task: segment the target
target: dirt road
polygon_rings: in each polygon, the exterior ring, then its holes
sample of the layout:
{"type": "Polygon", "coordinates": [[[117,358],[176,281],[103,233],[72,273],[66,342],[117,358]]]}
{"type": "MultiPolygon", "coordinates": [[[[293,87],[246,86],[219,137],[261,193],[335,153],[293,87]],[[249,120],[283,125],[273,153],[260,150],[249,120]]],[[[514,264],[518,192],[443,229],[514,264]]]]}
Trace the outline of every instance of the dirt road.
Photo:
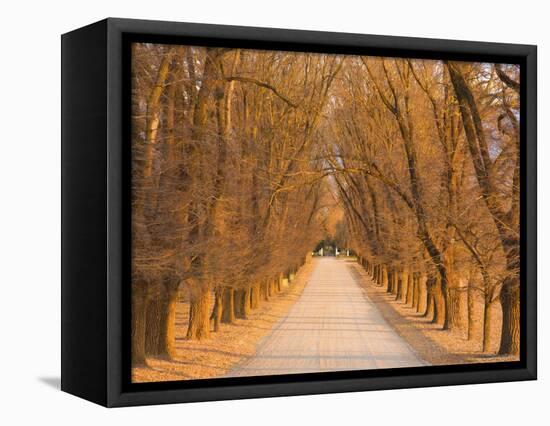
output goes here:
{"type": "Polygon", "coordinates": [[[375,306],[367,297],[356,280],[355,276],[351,274],[348,261],[325,257],[312,259],[315,263],[307,284],[300,298],[285,317],[274,326],[273,331],[260,342],[255,356],[238,365],[228,372],[227,376],[249,376],[363,369],[407,367],[426,365],[384,319],[375,306]]]}

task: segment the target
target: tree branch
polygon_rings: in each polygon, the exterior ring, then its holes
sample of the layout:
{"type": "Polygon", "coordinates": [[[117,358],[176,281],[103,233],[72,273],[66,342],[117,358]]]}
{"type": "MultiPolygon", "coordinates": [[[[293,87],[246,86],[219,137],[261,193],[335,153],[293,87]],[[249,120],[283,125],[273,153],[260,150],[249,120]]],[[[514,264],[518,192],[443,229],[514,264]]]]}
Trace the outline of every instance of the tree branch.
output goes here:
{"type": "Polygon", "coordinates": [[[496,74],[497,74],[501,81],[505,83],[506,85],[517,93],[519,93],[520,89],[520,84],[516,81],[509,77],[502,68],[502,64],[496,64],[495,67],[496,74]]]}
{"type": "Polygon", "coordinates": [[[235,81],[245,83],[249,83],[257,85],[257,86],[265,88],[271,91],[282,100],[290,106],[294,108],[298,108],[298,104],[294,102],[284,95],[279,92],[275,87],[269,84],[252,78],[241,76],[227,76],[223,78],[228,82],[235,81]]]}

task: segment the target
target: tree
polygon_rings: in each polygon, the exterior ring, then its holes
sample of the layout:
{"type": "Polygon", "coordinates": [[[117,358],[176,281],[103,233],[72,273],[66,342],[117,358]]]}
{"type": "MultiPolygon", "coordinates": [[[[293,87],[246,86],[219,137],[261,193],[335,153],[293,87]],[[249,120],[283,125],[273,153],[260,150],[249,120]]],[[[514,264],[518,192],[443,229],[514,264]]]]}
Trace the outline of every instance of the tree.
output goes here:
{"type": "MultiPolygon", "coordinates": [[[[502,113],[498,118],[499,127],[503,120],[509,121],[510,130],[501,130],[501,137],[511,138],[512,142],[501,149],[509,156],[512,163],[512,174],[511,191],[505,192],[505,197],[502,196],[502,189],[498,187],[495,181],[496,176],[495,163],[491,158],[490,149],[476,99],[462,71],[460,63],[446,62],[447,66],[459,105],[469,150],[483,199],[494,221],[506,258],[506,267],[508,274],[503,283],[500,293],[500,299],[503,311],[503,319],[502,334],[499,352],[503,354],[518,354],[520,345],[519,324],[519,202],[519,124],[504,88],[502,95],[502,113]]],[[[500,79],[506,84],[513,87],[517,97],[517,86],[511,78],[507,77],[499,65],[496,69],[500,79]]]]}

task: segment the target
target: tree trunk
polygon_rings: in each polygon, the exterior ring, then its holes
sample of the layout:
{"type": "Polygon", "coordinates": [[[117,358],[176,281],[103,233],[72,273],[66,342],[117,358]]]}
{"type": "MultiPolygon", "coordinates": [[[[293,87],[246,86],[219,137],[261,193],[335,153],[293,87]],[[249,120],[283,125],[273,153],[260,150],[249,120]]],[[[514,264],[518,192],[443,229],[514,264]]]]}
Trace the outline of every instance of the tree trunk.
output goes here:
{"type": "Polygon", "coordinates": [[[147,284],[144,282],[133,282],[132,287],[132,327],[131,331],[132,335],[132,366],[134,367],[142,365],[145,365],[145,347],[146,325],[147,288],[147,284]]]}
{"type": "Polygon", "coordinates": [[[405,293],[405,286],[407,285],[408,277],[408,273],[406,269],[402,269],[404,270],[399,274],[398,275],[397,290],[395,300],[398,301],[402,301],[405,293]]]}
{"type": "Polygon", "coordinates": [[[278,278],[276,284],[276,289],[277,293],[280,293],[283,289],[283,283],[284,275],[281,273],[278,278]]]}
{"type": "Polygon", "coordinates": [[[156,298],[149,300],[147,311],[146,336],[145,350],[147,356],[151,356],[158,357],[171,355],[168,351],[169,338],[174,338],[173,329],[169,329],[170,322],[169,319],[175,319],[168,316],[175,312],[175,303],[171,306],[172,299],[169,295],[160,293],[156,298]],[[166,334],[170,331],[172,334],[169,336],[166,334]]]}
{"type": "Polygon", "coordinates": [[[158,289],[158,285],[155,285],[156,290],[152,290],[152,294],[149,293],[146,310],[146,321],[145,344],[145,348],[146,356],[156,356],[158,353],[160,338],[162,330],[160,321],[162,309],[166,308],[163,304],[163,300],[161,300],[160,293],[158,289]]]}
{"type": "Polygon", "coordinates": [[[461,328],[461,322],[460,299],[460,289],[453,285],[454,286],[449,286],[447,291],[448,311],[447,320],[449,329],[457,329],[461,328]]]}
{"type": "Polygon", "coordinates": [[[469,280],[467,290],[467,310],[468,308],[467,317],[467,340],[471,340],[473,338],[474,316],[474,291],[472,283],[472,280],[469,280]]]}
{"type": "Polygon", "coordinates": [[[500,295],[500,301],[502,308],[502,329],[499,354],[507,354],[518,355],[520,350],[520,298],[519,283],[517,278],[509,279],[502,288],[500,295]]]}
{"type": "Polygon", "coordinates": [[[432,318],[432,322],[436,314],[436,291],[437,279],[433,276],[427,276],[426,285],[426,308],[423,316],[427,318],[432,318]]]}
{"type": "Polygon", "coordinates": [[[417,313],[418,311],[419,302],[420,294],[420,277],[419,273],[415,272],[413,275],[413,280],[412,301],[412,307],[417,313]]]}
{"type": "Polygon", "coordinates": [[[186,338],[192,340],[202,340],[210,337],[210,323],[209,319],[210,297],[210,290],[208,286],[203,285],[199,285],[194,288],[192,286],[190,293],[190,300],[189,323],[186,338]]]}
{"type": "Polygon", "coordinates": [[[433,314],[432,318],[431,323],[435,324],[439,324],[441,320],[442,313],[441,312],[441,299],[439,294],[440,293],[436,291],[433,295],[433,314]]]}
{"type": "Polygon", "coordinates": [[[406,289],[405,298],[405,303],[410,306],[412,306],[413,297],[414,289],[414,274],[409,272],[408,276],[406,289]]]}
{"type": "Polygon", "coordinates": [[[212,313],[210,319],[212,323],[213,329],[214,333],[215,332],[219,331],[221,324],[223,308],[223,295],[224,289],[221,287],[216,287],[214,294],[215,298],[215,301],[212,313]]]}
{"type": "Polygon", "coordinates": [[[154,148],[157,141],[157,136],[160,123],[160,101],[170,69],[170,66],[173,59],[173,51],[171,50],[168,54],[164,55],[158,70],[156,78],[156,82],[152,89],[147,102],[147,116],[146,135],[147,143],[145,153],[145,159],[143,167],[143,177],[147,179],[152,176],[154,157],[154,148]]]}
{"type": "Polygon", "coordinates": [[[422,273],[419,278],[418,285],[418,291],[419,293],[417,307],[416,311],[421,312],[426,309],[428,301],[427,276],[423,273],[422,273]]]}
{"type": "Polygon", "coordinates": [[[381,279],[380,284],[383,288],[387,288],[388,284],[388,277],[387,268],[385,265],[381,265],[380,271],[381,273],[381,279]]]}
{"type": "Polygon", "coordinates": [[[432,291],[429,291],[427,294],[426,308],[425,309],[423,316],[427,318],[433,318],[435,315],[435,299],[434,295],[432,291]]]}
{"type": "Polygon", "coordinates": [[[172,358],[176,355],[175,346],[175,323],[178,294],[179,284],[179,279],[174,277],[170,277],[165,280],[162,290],[164,291],[161,295],[159,326],[160,334],[156,351],[156,356],[172,358]]]}
{"type": "Polygon", "coordinates": [[[415,312],[419,313],[421,309],[422,295],[423,297],[422,281],[423,277],[420,272],[419,274],[418,272],[416,279],[416,289],[415,298],[413,301],[413,306],[415,310],[415,312]]]}
{"type": "Polygon", "coordinates": [[[269,281],[263,281],[260,286],[262,297],[263,300],[265,301],[269,301],[269,281]]]}
{"type": "Polygon", "coordinates": [[[395,281],[395,271],[393,268],[388,274],[389,281],[388,284],[387,292],[390,294],[392,294],[394,293],[395,281]]]}
{"type": "Polygon", "coordinates": [[[242,319],[247,319],[250,314],[250,286],[245,288],[236,290],[235,293],[235,303],[236,317],[242,319]]]}
{"type": "Polygon", "coordinates": [[[441,282],[438,276],[434,290],[434,315],[432,321],[432,323],[438,324],[442,325],[445,330],[446,324],[446,319],[447,317],[445,312],[446,310],[444,293],[441,287],[441,282]]]}
{"type": "Polygon", "coordinates": [[[234,289],[230,287],[225,287],[223,291],[222,309],[222,313],[221,322],[229,324],[235,322],[235,314],[234,293],[234,289]]]}
{"type": "Polygon", "coordinates": [[[397,300],[397,295],[398,293],[402,294],[402,283],[400,283],[402,279],[402,270],[400,273],[397,269],[394,276],[394,294],[396,297],[397,300]],[[400,289],[401,286],[401,291],[400,289]]]}
{"type": "Polygon", "coordinates": [[[255,284],[251,287],[250,304],[251,309],[257,309],[259,306],[261,298],[260,295],[260,284],[255,284]]]}
{"type": "Polygon", "coordinates": [[[492,328],[491,315],[491,311],[492,303],[487,300],[487,297],[484,298],[483,317],[483,329],[482,344],[483,352],[488,353],[491,351],[490,343],[492,342],[490,340],[492,328]]]}

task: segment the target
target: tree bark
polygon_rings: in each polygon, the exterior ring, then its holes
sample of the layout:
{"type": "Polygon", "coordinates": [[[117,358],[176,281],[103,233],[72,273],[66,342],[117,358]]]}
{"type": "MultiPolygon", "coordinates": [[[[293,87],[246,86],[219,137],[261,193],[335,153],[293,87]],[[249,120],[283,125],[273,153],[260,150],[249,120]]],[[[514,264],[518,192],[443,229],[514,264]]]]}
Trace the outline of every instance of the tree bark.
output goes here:
{"type": "Polygon", "coordinates": [[[483,327],[482,346],[483,352],[488,353],[491,351],[491,342],[490,340],[492,329],[491,313],[492,303],[488,301],[486,297],[485,297],[483,309],[483,327]]]}
{"type": "Polygon", "coordinates": [[[398,301],[403,301],[404,296],[406,291],[405,286],[407,285],[408,277],[408,273],[406,269],[402,269],[404,270],[399,274],[398,273],[397,284],[397,288],[395,300],[398,301]]]}
{"type": "Polygon", "coordinates": [[[146,355],[157,357],[168,357],[172,355],[168,350],[173,348],[173,343],[170,339],[174,339],[173,328],[169,329],[170,319],[174,318],[173,314],[175,311],[175,303],[171,305],[172,299],[167,295],[164,294],[159,296],[154,300],[149,301],[147,313],[146,336],[146,355]],[[172,334],[168,335],[169,331],[172,334]]]}
{"type": "Polygon", "coordinates": [[[428,294],[428,278],[427,276],[424,272],[421,276],[419,290],[420,290],[418,308],[418,312],[421,312],[426,309],[426,308],[428,301],[427,302],[428,294]]]}
{"type": "Polygon", "coordinates": [[[269,281],[262,281],[261,285],[260,286],[262,297],[264,301],[269,301],[269,281]]]}
{"type": "Polygon", "coordinates": [[[431,323],[442,325],[442,329],[446,329],[445,322],[447,318],[445,311],[446,310],[444,294],[445,293],[441,287],[441,281],[439,275],[434,286],[434,315],[431,323]]]}
{"type": "Polygon", "coordinates": [[[270,298],[274,296],[275,294],[275,281],[274,279],[270,279],[268,282],[267,288],[268,290],[268,298],[270,298]]]}
{"type": "Polygon", "coordinates": [[[467,317],[467,340],[471,340],[473,338],[474,318],[474,292],[472,280],[471,279],[468,281],[467,296],[467,310],[468,308],[467,317]]]}
{"type": "Polygon", "coordinates": [[[235,303],[236,317],[242,319],[247,319],[250,314],[250,288],[249,286],[235,291],[235,303]]]}
{"type": "Polygon", "coordinates": [[[405,303],[410,306],[412,306],[413,295],[414,291],[414,273],[408,273],[407,282],[405,296],[405,303]]]}
{"type": "Polygon", "coordinates": [[[426,281],[426,307],[423,316],[427,318],[432,318],[432,321],[436,314],[436,291],[437,279],[435,276],[429,275],[426,281]]]}
{"type": "Polygon", "coordinates": [[[379,284],[384,288],[387,288],[388,284],[388,277],[387,268],[385,265],[381,265],[380,271],[381,273],[381,280],[379,284]]]}
{"type": "Polygon", "coordinates": [[[261,298],[260,295],[260,284],[255,284],[251,287],[250,304],[251,309],[257,309],[259,306],[261,298]]]}
{"type": "Polygon", "coordinates": [[[432,321],[435,314],[435,299],[434,295],[432,291],[428,291],[427,294],[426,307],[423,316],[427,318],[432,318],[432,321]]]}
{"type": "Polygon", "coordinates": [[[392,294],[393,293],[394,279],[394,270],[391,268],[389,268],[388,271],[388,285],[386,289],[386,291],[388,294],[392,294]]]}
{"type": "Polygon", "coordinates": [[[134,367],[144,365],[146,361],[145,354],[146,319],[147,293],[147,283],[137,281],[132,283],[132,327],[131,331],[132,335],[132,366],[134,367]]]}
{"type": "Polygon", "coordinates": [[[223,291],[222,309],[222,313],[221,322],[229,324],[235,322],[235,314],[234,293],[234,289],[230,287],[225,287],[223,291]]]}
{"type": "Polygon", "coordinates": [[[520,303],[519,281],[515,278],[508,279],[516,281],[512,283],[506,283],[501,290],[500,296],[500,300],[502,308],[502,329],[499,354],[509,354],[518,355],[520,351],[520,303]]]}
{"type": "Polygon", "coordinates": [[[447,296],[448,304],[448,309],[449,311],[447,316],[449,329],[457,329],[461,328],[461,322],[460,299],[460,289],[455,286],[449,286],[447,290],[448,294],[447,296]]]}
{"type": "Polygon", "coordinates": [[[212,323],[213,329],[214,333],[215,332],[219,331],[221,324],[223,308],[223,296],[224,288],[219,286],[215,288],[214,294],[215,300],[213,310],[210,319],[212,323]]]}
{"type": "Polygon", "coordinates": [[[176,355],[175,344],[175,321],[179,284],[179,280],[175,277],[166,277],[162,287],[162,292],[159,305],[160,309],[159,324],[160,336],[159,334],[158,346],[155,351],[157,356],[163,357],[172,358],[176,355]]]}
{"type": "Polygon", "coordinates": [[[147,113],[146,136],[147,142],[145,154],[145,162],[143,170],[143,177],[147,179],[151,177],[152,173],[154,158],[154,149],[157,139],[158,130],[160,123],[160,102],[161,96],[164,90],[165,83],[168,77],[171,63],[173,59],[173,52],[171,49],[163,58],[158,70],[155,84],[149,96],[147,104],[147,113]]]}
{"type": "Polygon", "coordinates": [[[158,288],[158,283],[150,289],[150,293],[148,296],[146,312],[145,350],[146,356],[157,356],[162,331],[161,326],[161,317],[163,309],[167,309],[167,304],[165,304],[160,291],[158,288]]]}
{"type": "Polygon", "coordinates": [[[210,302],[210,288],[205,285],[199,285],[197,286],[192,286],[190,293],[190,300],[189,323],[186,337],[190,340],[200,340],[210,338],[210,318],[209,314],[210,302]]]}
{"type": "Polygon", "coordinates": [[[418,309],[420,294],[420,274],[416,271],[413,275],[413,281],[412,302],[412,308],[416,310],[418,313],[418,309]]]}
{"type": "Polygon", "coordinates": [[[284,277],[283,273],[280,273],[276,283],[276,289],[277,293],[280,293],[282,291],[283,287],[283,281],[284,277]]]}

